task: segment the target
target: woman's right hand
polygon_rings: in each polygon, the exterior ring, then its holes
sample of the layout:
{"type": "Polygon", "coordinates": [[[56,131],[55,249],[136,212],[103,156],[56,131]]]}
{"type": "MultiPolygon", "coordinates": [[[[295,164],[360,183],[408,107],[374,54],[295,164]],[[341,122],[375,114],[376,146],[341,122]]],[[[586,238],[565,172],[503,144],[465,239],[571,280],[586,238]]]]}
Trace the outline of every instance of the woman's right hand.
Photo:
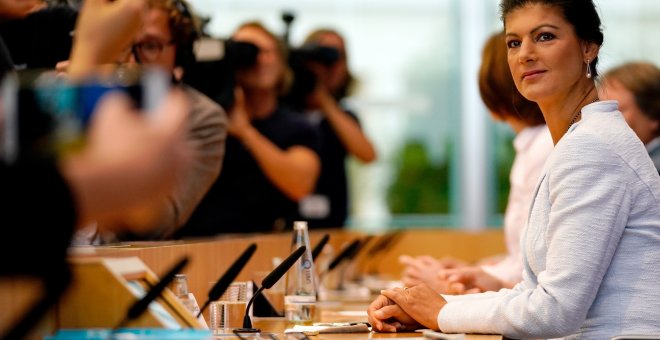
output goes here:
{"type": "Polygon", "coordinates": [[[405,266],[402,276],[402,281],[406,286],[411,287],[422,283],[433,284],[437,281],[439,272],[448,268],[442,262],[430,256],[423,256],[413,257],[406,255],[399,256],[399,262],[405,266]]]}

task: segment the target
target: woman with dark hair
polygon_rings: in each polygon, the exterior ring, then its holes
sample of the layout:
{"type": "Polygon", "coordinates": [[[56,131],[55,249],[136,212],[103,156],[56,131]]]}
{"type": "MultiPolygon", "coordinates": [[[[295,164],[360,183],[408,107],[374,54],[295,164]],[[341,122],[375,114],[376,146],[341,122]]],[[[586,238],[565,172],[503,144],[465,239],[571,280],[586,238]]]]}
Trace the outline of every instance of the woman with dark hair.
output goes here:
{"type": "Polygon", "coordinates": [[[490,260],[475,266],[460,265],[460,260],[449,258],[436,260],[426,256],[414,258],[402,256],[399,261],[406,266],[402,279],[404,285],[411,286],[424,282],[440,293],[450,293],[454,294],[478,291],[490,291],[513,287],[521,278],[523,261],[520,249],[520,237],[524,228],[537,183],[547,159],[554,148],[550,134],[538,105],[524,98],[517,90],[507,63],[507,49],[504,43],[504,32],[498,32],[490,37],[484,46],[479,74],[479,83],[480,95],[490,112],[493,119],[507,123],[517,133],[513,143],[516,154],[510,173],[510,189],[504,219],[504,230],[507,253],[495,261],[490,260]],[[442,281],[453,281],[461,285],[451,285],[451,291],[442,290],[447,284],[442,281]]]}
{"type": "Polygon", "coordinates": [[[594,81],[598,53],[603,40],[599,16],[592,0],[502,0],[501,7],[508,50],[508,62],[516,86],[523,96],[539,105],[551,133],[555,146],[538,185],[521,243],[523,251],[523,280],[512,289],[461,296],[440,296],[423,284],[405,289],[386,290],[369,306],[369,320],[377,330],[392,332],[424,327],[452,332],[501,334],[514,338],[606,339],[623,334],[659,334],[660,300],[655,283],[660,281],[657,260],[660,256],[660,178],[642,143],[626,123],[614,101],[599,101],[594,81]]]}
{"type": "Polygon", "coordinates": [[[600,98],[618,100],[619,108],[627,122],[645,145],[650,156],[660,173],[660,68],[649,62],[631,62],[617,67],[608,71],[602,78],[599,93],[600,98]]]}

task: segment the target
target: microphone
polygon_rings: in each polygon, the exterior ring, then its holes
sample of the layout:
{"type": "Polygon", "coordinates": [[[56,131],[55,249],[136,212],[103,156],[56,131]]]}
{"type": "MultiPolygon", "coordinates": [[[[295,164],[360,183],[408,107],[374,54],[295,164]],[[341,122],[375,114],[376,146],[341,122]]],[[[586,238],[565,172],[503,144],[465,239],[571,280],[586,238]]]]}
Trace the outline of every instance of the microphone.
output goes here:
{"type": "MultiPolygon", "coordinates": [[[[368,254],[370,259],[378,259],[375,255],[384,251],[391,247],[401,240],[403,233],[400,231],[396,231],[383,236],[369,251],[368,254]]],[[[370,266],[368,265],[366,266],[367,268],[366,272],[370,274],[374,274],[377,272],[379,261],[372,261],[370,266]]]]}
{"type": "Polygon", "coordinates": [[[368,235],[362,240],[360,244],[349,256],[349,260],[353,260],[362,250],[366,249],[366,245],[373,239],[373,236],[372,235],[368,235]]]}
{"type": "Polygon", "coordinates": [[[129,322],[137,318],[146,311],[151,302],[153,302],[173,280],[176,274],[180,272],[188,264],[188,257],[184,257],[176,263],[163,277],[158,283],[151,288],[145,296],[134,303],[129,309],[125,317],[113,330],[116,330],[125,326],[129,322]]]}
{"type": "MultiPolygon", "coordinates": [[[[368,236],[363,239],[364,240],[356,239],[353,241],[346,247],[335,257],[326,270],[319,274],[319,278],[320,280],[331,271],[335,269],[338,265],[347,260],[352,262],[358,254],[363,250],[373,237],[372,236],[368,236]]],[[[339,288],[342,289],[343,285],[343,272],[339,288]]]]}
{"type": "Polygon", "coordinates": [[[312,250],[312,261],[316,261],[315,260],[321,252],[329,240],[330,236],[329,234],[325,234],[323,237],[312,250]]]}
{"type": "Polygon", "coordinates": [[[265,289],[270,289],[289,269],[302,255],[306,250],[306,246],[301,246],[291,254],[278,266],[262,280],[260,288],[255,293],[250,300],[247,305],[242,328],[234,330],[234,333],[253,333],[260,332],[260,329],[253,328],[250,316],[249,316],[248,312],[256,296],[257,296],[265,289]]]}
{"type": "Polygon", "coordinates": [[[388,233],[380,238],[368,252],[370,257],[373,256],[382,251],[389,245],[396,236],[398,232],[394,232],[392,233],[388,233]]]}
{"type": "Polygon", "coordinates": [[[255,252],[257,248],[257,244],[252,243],[235,261],[230,267],[210,290],[208,293],[208,299],[198,313],[196,318],[199,318],[212,301],[218,300],[221,296],[236,278],[255,252]]]}
{"type": "Polygon", "coordinates": [[[342,262],[347,259],[356,252],[361,243],[359,239],[355,239],[336,256],[330,264],[324,274],[332,270],[336,267],[342,262]]]}

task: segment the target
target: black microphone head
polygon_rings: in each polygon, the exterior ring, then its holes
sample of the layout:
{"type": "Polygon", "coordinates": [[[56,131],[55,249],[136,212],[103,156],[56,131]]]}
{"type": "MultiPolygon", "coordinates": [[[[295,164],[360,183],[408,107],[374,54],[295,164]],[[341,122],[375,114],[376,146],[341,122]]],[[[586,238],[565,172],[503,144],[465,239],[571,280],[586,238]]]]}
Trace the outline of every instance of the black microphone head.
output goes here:
{"type": "Polygon", "coordinates": [[[359,239],[356,239],[353,241],[338,254],[328,267],[328,271],[332,270],[336,267],[343,261],[353,254],[359,246],[361,242],[360,241],[359,239]]]}
{"type": "Polygon", "coordinates": [[[262,288],[266,289],[270,289],[289,269],[302,255],[306,250],[306,246],[301,246],[291,254],[277,267],[262,280],[262,288]]]}
{"type": "Polygon", "coordinates": [[[326,245],[329,240],[330,236],[329,234],[325,234],[323,237],[312,250],[312,261],[316,261],[315,260],[322,251],[325,245],[326,245]]]}
{"type": "Polygon", "coordinates": [[[382,236],[372,247],[369,251],[369,256],[373,256],[385,250],[396,242],[401,235],[401,231],[395,231],[382,236]]]}
{"type": "Polygon", "coordinates": [[[301,246],[291,254],[278,266],[262,280],[261,288],[257,290],[250,300],[247,305],[243,323],[243,328],[234,330],[235,333],[248,332],[259,332],[260,330],[252,327],[251,319],[248,313],[249,310],[256,297],[265,289],[271,288],[288,270],[302,255],[306,250],[306,246],[301,246]]]}
{"type": "Polygon", "coordinates": [[[134,303],[127,313],[126,320],[131,320],[136,318],[146,311],[150,303],[154,301],[173,280],[176,274],[180,273],[182,269],[186,266],[189,260],[188,257],[184,257],[176,263],[163,277],[159,282],[150,289],[144,297],[134,303]]]}
{"type": "Polygon", "coordinates": [[[362,240],[360,242],[358,246],[357,245],[349,255],[348,253],[348,258],[349,260],[353,260],[365,247],[370,241],[373,237],[372,235],[368,235],[362,240]]]}
{"type": "Polygon", "coordinates": [[[257,249],[257,245],[253,242],[237,259],[223,275],[211,289],[208,294],[209,301],[217,300],[221,296],[240,273],[257,249]]]}
{"type": "Polygon", "coordinates": [[[295,19],[295,15],[294,12],[290,11],[284,11],[282,14],[282,19],[287,25],[292,23],[295,19]]]}

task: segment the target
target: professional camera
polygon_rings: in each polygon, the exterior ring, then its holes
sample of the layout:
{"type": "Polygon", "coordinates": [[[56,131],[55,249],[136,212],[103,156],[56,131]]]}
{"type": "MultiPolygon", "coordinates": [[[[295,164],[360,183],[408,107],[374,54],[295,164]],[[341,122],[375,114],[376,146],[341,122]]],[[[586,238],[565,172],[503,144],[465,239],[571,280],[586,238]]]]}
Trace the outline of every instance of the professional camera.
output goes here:
{"type": "Polygon", "coordinates": [[[0,161],[11,163],[19,158],[28,158],[36,156],[61,156],[69,152],[79,150],[85,143],[87,132],[98,102],[106,93],[116,91],[124,93],[132,102],[134,106],[147,114],[154,114],[155,110],[163,101],[168,91],[171,75],[161,69],[153,67],[129,67],[121,66],[111,71],[95,74],[81,82],[73,82],[51,70],[37,69],[24,70],[7,74],[0,83],[0,161]]]}
{"type": "Polygon", "coordinates": [[[313,92],[317,84],[317,78],[311,66],[313,63],[323,67],[327,67],[331,66],[339,60],[339,51],[334,48],[321,46],[314,44],[308,44],[296,49],[291,49],[289,55],[289,65],[293,72],[293,83],[288,94],[284,97],[284,101],[295,110],[301,111],[305,109],[307,97],[313,92]]]}
{"type": "Polygon", "coordinates": [[[254,65],[258,54],[258,47],[251,43],[209,38],[202,38],[195,43],[194,49],[196,62],[184,72],[183,82],[195,88],[219,104],[227,110],[234,104],[234,89],[236,82],[236,71],[254,65]]]}
{"type": "Polygon", "coordinates": [[[295,16],[292,12],[285,11],[282,15],[282,19],[285,24],[284,43],[289,47],[289,65],[293,72],[293,83],[288,94],[283,98],[284,102],[294,109],[300,111],[304,111],[307,97],[314,91],[317,82],[317,78],[312,68],[313,64],[327,67],[331,66],[339,60],[340,56],[338,50],[334,48],[321,46],[314,44],[306,44],[299,48],[292,48],[289,42],[289,34],[292,22],[295,20],[295,16]]]}

